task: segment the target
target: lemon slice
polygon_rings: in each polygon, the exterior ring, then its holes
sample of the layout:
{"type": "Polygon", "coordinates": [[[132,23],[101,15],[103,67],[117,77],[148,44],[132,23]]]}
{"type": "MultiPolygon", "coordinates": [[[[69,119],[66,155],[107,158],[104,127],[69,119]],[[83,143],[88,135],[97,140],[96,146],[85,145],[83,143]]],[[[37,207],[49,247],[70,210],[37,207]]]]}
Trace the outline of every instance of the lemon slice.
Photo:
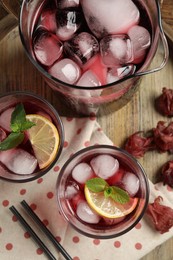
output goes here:
{"type": "Polygon", "coordinates": [[[36,114],[28,114],[30,115],[26,115],[26,119],[36,124],[34,126],[27,130],[28,135],[33,149],[39,165],[40,169],[42,169],[48,166],[54,159],[57,153],[59,145],[59,134],[57,129],[53,123],[46,118],[40,115],[36,114]]]}
{"type": "Polygon", "coordinates": [[[84,191],[86,199],[90,207],[101,216],[104,217],[112,219],[113,218],[117,218],[125,216],[129,214],[134,210],[137,205],[138,201],[138,198],[130,198],[129,202],[125,203],[126,204],[121,204],[117,202],[116,202],[111,198],[110,197],[106,198],[105,197],[103,192],[96,193],[89,190],[85,184],[85,186],[84,191]]]}

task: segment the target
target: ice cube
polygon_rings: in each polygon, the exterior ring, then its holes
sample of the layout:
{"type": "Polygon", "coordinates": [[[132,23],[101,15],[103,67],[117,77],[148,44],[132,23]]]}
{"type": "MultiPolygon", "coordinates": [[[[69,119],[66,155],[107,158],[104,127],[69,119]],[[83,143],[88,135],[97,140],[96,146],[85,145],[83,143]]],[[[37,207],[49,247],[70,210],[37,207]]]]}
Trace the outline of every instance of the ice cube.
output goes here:
{"type": "Polygon", "coordinates": [[[134,197],[137,193],[139,189],[139,179],[135,174],[130,172],[126,172],[122,179],[121,183],[123,188],[128,192],[131,197],[134,197]]]}
{"type": "Polygon", "coordinates": [[[81,72],[79,66],[73,61],[67,58],[66,58],[54,63],[54,65],[53,66],[49,68],[48,72],[54,77],[66,83],[72,84],[76,83],[79,78],[81,74],[81,72]]]}
{"type": "Polygon", "coordinates": [[[90,162],[90,164],[94,171],[97,176],[104,179],[108,179],[109,178],[118,172],[119,166],[119,161],[112,156],[111,155],[103,154],[104,155],[99,155],[93,158],[90,162]]]}
{"type": "Polygon", "coordinates": [[[47,31],[43,30],[37,30],[33,41],[33,46],[35,55],[38,61],[42,64],[46,66],[50,66],[57,60],[61,57],[63,50],[63,46],[61,42],[57,37],[56,35],[47,31]]]}
{"type": "Polygon", "coordinates": [[[97,86],[101,86],[101,83],[96,75],[90,70],[89,70],[84,73],[83,74],[79,80],[76,85],[79,86],[93,87],[97,86]]]}
{"type": "Polygon", "coordinates": [[[77,183],[73,181],[70,181],[68,184],[67,188],[66,186],[65,194],[65,198],[70,199],[72,199],[76,194],[77,196],[77,194],[79,191],[79,187],[77,183]]]}
{"type": "Polygon", "coordinates": [[[64,49],[67,55],[76,61],[79,65],[83,65],[86,63],[98,53],[99,49],[99,45],[97,39],[92,35],[86,32],[81,32],[73,37],[70,41],[64,43],[64,49]]]}
{"type": "Polygon", "coordinates": [[[99,0],[99,4],[98,5],[98,0],[81,0],[81,3],[85,18],[89,27],[93,34],[99,38],[100,38],[108,34],[118,34],[127,33],[128,29],[134,25],[138,24],[140,16],[139,10],[133,2],[134,1],[128,0],[99,0]]]}
{"type": "Polygon", "coordinates": [[[57,2],[57,6],[62,9],[73,7],[78,7],[79,5],[79,0],[56,0],[57,2]]]}
{"type": "Polygon", "coordinates": [[[38,26],[38,28],[41,28],[53,33],[56,33],[57,27],[55,14],[55,10],[47,9],[48,10],[43,10],[43,12],[41,14],[38,26]]]}
{"type": "Polygon", "coordinates": [[[133,63],[137,64],[142,62],[145,56],[147,49],[150,47],[151,43],[151,38],[149,33],[147,29],[141,26],[136,25],[136,26],[131,27],[128,32],[128,36],[130,37],[133,49],[133,63]]]}
{"type": "Polygon", "coordinates": [[[98,54],[93,57],[95,58],[93,58],[82,67],[82,68],[84,72],[88,70],[91,70],[99,79],[101,83],[101,85],[105,85],[106,83],[107,67],[102,63],[101,56],[102,55],[98,54]]]}
{"type": "Polygon", "coordinates": [[[100,220],[100,216],[92,210],[89,206],[86,201],[81,201],[77,206],[77,208],[76,213],[78,217],[82,220],[87,223],[94,224],[98,223],[100,220]]]}
{"type": "Polygon", "coordinates": [[[36,168],[37,166],[37,159],[32,155],[24,150],[23,150],[19,148],[15,149],[12,149],[1,152],[0,153],[0,161],[11,171],[17,174],[23,174],[21,175],[28,174],[32,174],[36,168]]]}
{"type": "Polygon", "coordinates": [[[11,116],[15,108],[16,107],[12,107],[6,110],[0,114],[0,127],[1,127],[5,130],[11,132],[10,124],[11,122],[11,116]]]}
{"type": "Polygon", "coordinates": [[[127,35],[108,35],[110,36],[105,36],[100,42],[100,49],[102,60],[104,64],[110,67],[119,65],[120,64],[124,64],[129,63],[132,59],[132,48],[130,40],[127,35]]]}
{"type": "Polygon", "coordinates": [[[108,70],[107,77],[107,82],[108,84],[111,83],[115,82],[120,79],[124,78],[126,76],[131,75],[135,72],[136,66],[132,64],[130,65],[129,65],[122,67],[115,67],[108,70]]]}
{"type": "Polygon", "coordinates": [[[60,40],[65,41],[66,41],[72,38],[76,32],[80,27],[82,22],[82,17],[80,12],[79,11],[71,10],[57,10],[56,14],[57,28],[56,34],[60,40]]]}
{"type": "Polygon", "coordinates": [[[89,179],[90,179],[94,176],[93,171],[90,166],[86,163],[78,163],[80,164],[76,165],[72,171],[72,176],[74,180],[81,184],[85,184],[85,182],[89,179]]]}
{"type": "Polygon", "coordinates": [[[1,127],[0,129],[0,142],[2,142],[6,137],[6,133],[1,127]]]}

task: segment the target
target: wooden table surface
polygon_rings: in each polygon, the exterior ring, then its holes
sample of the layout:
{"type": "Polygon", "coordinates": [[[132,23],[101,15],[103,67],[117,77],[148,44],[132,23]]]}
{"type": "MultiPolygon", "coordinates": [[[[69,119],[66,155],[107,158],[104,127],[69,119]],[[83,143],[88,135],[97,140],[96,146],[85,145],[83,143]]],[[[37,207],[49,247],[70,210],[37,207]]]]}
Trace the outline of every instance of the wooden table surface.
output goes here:
{"type": "MultiPolygon", "coordinates": [[[[99,116],[98,121],[106,134],[117,146],[122,146],[127,137],[134,132],[142,130],[146,131],[156,126],[157,122],[161,120],[168,122],[172,120],[164,117],[157,113],[154,108],[154,99],[162,93],[162,87],[173,88],[173,43],[169,40],[170,54],[169,60],[166,66],[162,71],[143,77],[140,86],[139,91],[135,93],[131,101],[124,107],[117,111],[113,111],[106,115],[99,116]]],[[[25,54],[19,38],[18,29],[14,28],[5,38],[1,37],[0,46],[0,93],[15,90],[30,90],[41,95],[51,102],[59,111],[60,115],[64,115],[64,110],[60,105],[53,91],[46,85],[41,76],[35,69],[28,59],[25,54]]],[[[172,158],[169,154],[159,154],[156,152],[150,152],[143,157],[140,161],[146,171],[149,179],[156,183],[159,170],[163,163],[172,158]]],[[[154,250],[141,260],[173,260],[173,238],[172,238],[154,250]]],[[[169,30],[173,24],[173,0],[164,1],[163,12],[163,17],[165,22],[169,25],[169,30]]],[[[160,47],[150,67],[155,67],[161,64],[163,52],[161,47],[160,47]]],[[[0,19],[5,18],[7,14],[0,4],[0,19]]]]}

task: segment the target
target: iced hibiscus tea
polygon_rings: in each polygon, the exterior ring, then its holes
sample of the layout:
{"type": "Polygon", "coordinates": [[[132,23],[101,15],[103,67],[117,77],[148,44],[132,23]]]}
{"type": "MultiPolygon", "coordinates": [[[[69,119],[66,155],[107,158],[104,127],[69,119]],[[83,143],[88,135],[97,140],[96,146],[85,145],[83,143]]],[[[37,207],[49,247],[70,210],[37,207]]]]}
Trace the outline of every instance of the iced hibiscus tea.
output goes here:
{"type": "Polygon", "coordinates": [[[91,147],[80,151],[75,155],[64,165],[57,182],[57,195],[59,208],[64,217],[69,221],[72,226],[85,235],[93,237],[108,238],[120,235],[128,231],[140,220],[144,213],[148,200],[149,193],[147,179],[143,170],[136,160],[122,150],[111,146],[101,145],[99,146],[91,147]]]}
{"type": "Polygon", "coordinates": [[[28,181],[36,179],[46,173],[54,164],[58,158],[61,152],[63,139],[63,130],[61,121],[57,112],[48,102],[33,94],[17,92],[19,93],[9,94],[0,97],[0,171],[1,169],[0,178],[11,181],[20,182],[28,181]]]}
{"type": "MultiPolygon", "coordinates": [[[[55,0],[53,1],[45,0],[37,14],[40,14],[34,20],[32,39],[32,45],[35,58],[40,65],[52,76],[67,84],[88,87],[95,87],[109,84],[114,82],[139,70],[144,62],[148,51],[151,45],[151,24],[146,10],[142,5],[142,1],[134,0],[125,0],[111,1],[103,0],[99,1],[93,0],[55,0]]],[[[91,95],[100,96],[102,91],[97,89],[94,94],[89,92],[87,94],[81,91],[75,90],[75,94],[91,97],[91,95]]]]}

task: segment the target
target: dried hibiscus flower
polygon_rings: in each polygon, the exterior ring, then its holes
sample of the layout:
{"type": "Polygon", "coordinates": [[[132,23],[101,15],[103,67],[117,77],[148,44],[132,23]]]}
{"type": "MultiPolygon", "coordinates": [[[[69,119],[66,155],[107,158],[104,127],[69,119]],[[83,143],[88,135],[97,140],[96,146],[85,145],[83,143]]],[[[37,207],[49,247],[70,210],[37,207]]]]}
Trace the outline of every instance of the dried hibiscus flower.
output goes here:
{"type": "Polygon", "coordinates": [[[172,152],[173,148],[173,122],[169,123],[168,126],[165,126],[165,122],[164,121],[160,121],[157,123],[157,127],[153,129],[154,141],[157,149],[161,152],[165,152],[167,151],[172,152]]]}
{"type": "Polygon", "coordinates": [[[153,143],[153,137],[146,137],[142,136],[142,132],[143,134],[142,130],[141,132],[137,132],[133,134],[128,138],[126,143],[125,146],[125,150],[127,151],[135,157],[138,158],[143,157],[146,151],[150,150],[154,148],[153,143]]]}
{"type": "Polygon", "coordinates": [[[173,209],[167,206],[163,205],[160,204],[161,200],[163,200],[164,199],[160,196],[158,196],[154,201],[153,203],[149,204],[146,212],[147,216],[151,219],[157,231],[158,230],[162,234],[169,231],[169,230],[173,225],[173,209]]]}
{"type": "Polygon", "coordinates": [[[164,184],[168,184],[169,186],[173,187],[173,160],[167,162],[163,165],[161,173],[162,179],[164,184]]]}
{"type": "Polygon", "coordinates": [[[173,116],[173,89],[162,88],[164,89],[162,89],[162,93],[155,101],[155,105],[158,112],[166,116],[173,116]]]}

